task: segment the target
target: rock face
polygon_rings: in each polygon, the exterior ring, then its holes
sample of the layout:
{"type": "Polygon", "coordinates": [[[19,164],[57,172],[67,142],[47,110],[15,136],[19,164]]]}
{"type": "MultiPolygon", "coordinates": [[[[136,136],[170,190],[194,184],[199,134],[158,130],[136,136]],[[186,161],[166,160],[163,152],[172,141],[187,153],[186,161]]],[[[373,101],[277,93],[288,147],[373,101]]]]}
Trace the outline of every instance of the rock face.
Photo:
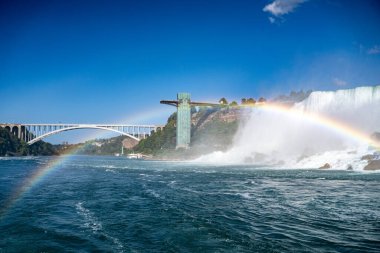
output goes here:
{"type": "Polygon", "coordinates": [[[326,163],[322,166],[318,168],[321,169],[327,169],[331,168],[331,165],[328,163],[326,163]]]}
{"type": "Polygon", "coordinates": [[[376,158],[376,156],[372,154],[367,154],[369,155],[365,155],[361,157],[361,160],[364,160],[371,161],[376,158]]]}
{"type": "Polygon", "coordinates": [[[380,160],[373,160],[369,161],[368,166],[367,164],[364,168],[364,170],[371,171],[376,170],[380,170],[380,160]]]}
{"type": "Polygon", "coordinates": [[[192,114],[192,117],[191,122],[195,129],[196,128],[202,128],[208,123],[212,121],[216,121],[227,122],[227,123],[241,120],[241,119],[248,118],[250,111],[251,110],[245,110],[232,107],[233,108],[227,107],[226,108],[201,110],[199,112],[192,114]]]}
{"type": "Polygon", "coordinates": [[[123,143],[123,147],[127,149],[131,149],[132,148],[138,144],[138,141],[135,140],[131,138],[126,138],[121,142],[123,143]]]}
{"type": "Polygon", "coordinates": [[[376,132],[372,134],[371,137],[375,140],[380,141],[380,132],[376,132]]]}

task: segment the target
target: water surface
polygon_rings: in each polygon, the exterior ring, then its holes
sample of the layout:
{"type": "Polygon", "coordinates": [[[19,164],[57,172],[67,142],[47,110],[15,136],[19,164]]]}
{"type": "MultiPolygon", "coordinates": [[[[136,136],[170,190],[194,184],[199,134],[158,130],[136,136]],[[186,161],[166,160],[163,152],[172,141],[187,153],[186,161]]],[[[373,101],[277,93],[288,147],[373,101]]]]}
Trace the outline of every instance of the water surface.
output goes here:
{"type": "MultiPolygon", "coordinates": [[[[246,166],[215,166],[167,162],[135,161],[114,157],[100,157],[74,156],[58,167],[30,189],[0,217],[0,252],[213,252],[378,252],[380,245],[380,174],[343,171],[309,170],[279,170],[246,166]]],[[[12,193],[39,168],[56,158],[38,157],[34,158],[4,158],[0,160],[0,207],[4,207],[12,193]]]]}

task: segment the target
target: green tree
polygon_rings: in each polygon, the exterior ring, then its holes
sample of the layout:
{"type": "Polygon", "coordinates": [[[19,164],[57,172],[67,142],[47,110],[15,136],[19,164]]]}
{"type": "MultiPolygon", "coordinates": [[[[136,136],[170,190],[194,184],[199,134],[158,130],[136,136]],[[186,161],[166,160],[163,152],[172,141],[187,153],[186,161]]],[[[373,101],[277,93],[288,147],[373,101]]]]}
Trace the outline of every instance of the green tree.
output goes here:
{"type": "Polygon", "coordinates": [[[236,101],[232,101],[230,104],[230,106],[234,106],[233,107],[238,105],[236,101]]]}
{"type": "Polygon", "coordinates": [[[0,156],[4,156],[9,155],[13,156],[15,155],[19,156],[32,155],[56,155],[57,151],[52,144],[41,141],[39,141],[31,145],[29,145],[25,142],[19,139],[15,136],[9,132],[9,130],[0,127],[0,156]]]}
{"type": "Polygon", "coordinates": [[[228,105],[228,100],[227,102],[226,98],[222,97],[224,98],[222,98],[219,100],[219,104],[224,105],[228,105]]]}
{"type": "Polygon", "coordinates": [[[249,98],[246,103],[247,104],[252,105],[256,103],[256,100],[252,98],[249,98]]]}
{"type": "Polygon", "coordinates": [[[168,150],[175,149],[176,143],[176,120],[177,116],[174,112],[169,118],[167,123],[162,129],[155,132],[147,138],[140,141],[134,148],[134,152],[137,152],[147,154],[156,154],[162,150],[168,150]]]}
{"type": "Polygon", "coordinates": [[[266,99],[262,97],[260,97],[258,101],[258,102],[262,103],[266,102],[266,99]]]}

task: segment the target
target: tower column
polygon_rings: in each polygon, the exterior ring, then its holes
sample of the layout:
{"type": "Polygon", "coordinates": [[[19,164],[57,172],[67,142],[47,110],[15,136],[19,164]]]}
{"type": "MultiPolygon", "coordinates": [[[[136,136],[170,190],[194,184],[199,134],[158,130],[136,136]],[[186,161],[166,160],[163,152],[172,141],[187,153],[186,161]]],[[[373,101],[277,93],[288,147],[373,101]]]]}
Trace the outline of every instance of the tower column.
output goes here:
{"type": "Polygon", "coordinates": [[[189,148],[190,144],[191,136],[191,113],[190,94],[188,93],[178,93],[177,96],[178,101],[177,112],[177,129],[176,127],[177,143],[176,148],[189,148]]]}

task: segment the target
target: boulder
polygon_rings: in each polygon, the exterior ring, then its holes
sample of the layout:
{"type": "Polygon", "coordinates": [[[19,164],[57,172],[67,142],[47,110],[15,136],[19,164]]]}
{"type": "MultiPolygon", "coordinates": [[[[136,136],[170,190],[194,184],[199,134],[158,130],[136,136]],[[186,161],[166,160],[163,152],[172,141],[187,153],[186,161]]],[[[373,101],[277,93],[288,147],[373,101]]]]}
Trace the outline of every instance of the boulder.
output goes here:
{"type": "Polygon", "coordinates": [[[380,160],[372,160],[370,162],[369,160],[368,166],[367,164],[364,168],[364,170],[369,171],[380,170],[380,160]]]}
{"type": "Polygon", "coordinates": [[[327,169],[331,168],[331,165],[328,163],[326,163],[322,166],[318,168],[321,169],[327,169]]]}
{"type": "Polygon", "coordinates": [[[369,155],[365,155],[361,157],[361,160],[365,160],[370,161],[374,159],[375,159],[376,156],[372,154],[367,154],[369,155]]]}

